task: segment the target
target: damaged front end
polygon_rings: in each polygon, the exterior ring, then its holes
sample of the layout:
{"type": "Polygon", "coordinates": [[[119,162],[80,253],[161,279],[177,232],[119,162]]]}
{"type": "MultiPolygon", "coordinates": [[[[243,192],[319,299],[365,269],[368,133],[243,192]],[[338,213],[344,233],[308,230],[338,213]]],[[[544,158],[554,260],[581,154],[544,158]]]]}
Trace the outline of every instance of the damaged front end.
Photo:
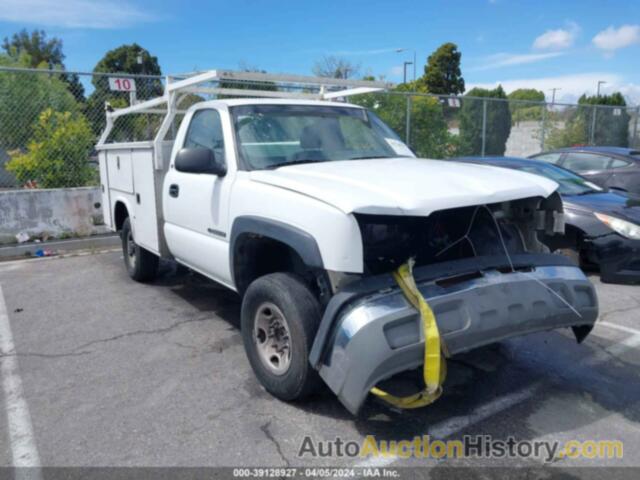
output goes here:
{"type": "Polygon", "coordinates": [[[572,327],[578,341],[582,341],[591,330],[598,314],[598,303],[594,288],[581,271],[565,257],[548,253],[545,238],[563,231],[562,205],[556,193],[546,199],[532,198],[491,205],[460,208],[436,212],[428,217],[356,215],[363,236],[365,275],[342,286],[328,304],[310,355],[310,361],[348,410],[356,414],[372,387],[396,374],[422,366],[424,349],[424,338],[418,313],[408,302],[389,273],[409,257],[415,258],[414,276],[418,288],[434,312],[446,355],[453,355],[515,336],[564,327],[572,327]]]}

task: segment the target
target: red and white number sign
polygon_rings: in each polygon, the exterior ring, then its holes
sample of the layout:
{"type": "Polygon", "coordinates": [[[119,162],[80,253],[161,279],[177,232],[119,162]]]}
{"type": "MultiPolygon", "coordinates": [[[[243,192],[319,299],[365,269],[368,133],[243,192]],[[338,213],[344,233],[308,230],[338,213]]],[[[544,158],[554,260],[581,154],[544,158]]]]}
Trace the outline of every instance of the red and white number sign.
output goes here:
{"type": "Polygon", "coordinates": [[[131,78],[113,77],[109,77],[109,84],[110,90],[115,91],[131,92],[136,91],[135,80],[131,78]]]}

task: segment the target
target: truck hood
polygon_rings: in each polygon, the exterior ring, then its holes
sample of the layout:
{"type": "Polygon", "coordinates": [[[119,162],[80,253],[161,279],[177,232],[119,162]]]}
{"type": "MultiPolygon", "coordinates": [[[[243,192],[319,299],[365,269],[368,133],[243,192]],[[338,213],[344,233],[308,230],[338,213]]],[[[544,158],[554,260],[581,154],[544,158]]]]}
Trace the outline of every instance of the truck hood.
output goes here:
{"type": "Polygon", "coordinates": [[[318,199],[335,207],[346,213],[428,216],[434,211],[534,197],[547,197],[559,187],[555,182],[537,175],[490,166],[446,161],[400,157],[400,158],[339,161],[286,166],[273,170],[251,171],[250,178],[254,181],[286,189],[318,199]]]}

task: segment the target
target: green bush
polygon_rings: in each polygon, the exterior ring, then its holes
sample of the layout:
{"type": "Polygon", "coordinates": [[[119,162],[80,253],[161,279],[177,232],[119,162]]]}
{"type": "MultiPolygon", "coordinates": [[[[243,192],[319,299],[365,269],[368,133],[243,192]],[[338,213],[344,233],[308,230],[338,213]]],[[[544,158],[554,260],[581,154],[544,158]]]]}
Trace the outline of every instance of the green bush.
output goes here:
{"type": "Polygon", "coordinates": [[[21,183],[34,182],[41,188],[56,188],[82,186],[90,183],[95,177],[95,169],[89,163],[89,156],[93,146],[94,138],[89,123],[82,114],[67,112],[56,112],[49,107],[41,113],[35,126],[33,137],[28,143],[26,153],[16,152],[11,152],[11,159],[6,165],[6,169],[14,174],[21,183]]]}
{"type": "MultiPolygon", "coordinates": [[[[411,104],[410,146],[419,157],[430,158],[442,158],[451,155],[455,136],[449,134],[442,107],[436,97],[412,96],[411,104]]],[[[395,94],[369,94],[351,98],[352,102],[365,107],[376,113],[398,136],[404,140],[406,135],[407,96],[395,94]]],[[[400,86],[399,90],[411,90],[412,85],[400,86]]]]}
{"type": "Polygon", "coordinates": [[[475,88],[469,91],[463,99],[460,115],[459,155],[480,155],[482,151],[483,105],[486,100],[487,106],[486,125],[485,155],[504,155],[506,148],[506,143],[510,134],[512,120],[508,102],[493,99],[507,99],[505,93],[500,85],[496,89],[490,90],[479,88],[475,88]],[[470,97],[487,97],[487,100],[480,98],[467,98],[470,97]]]}
{"type": "Polygon", "coordinates": [[[557,148],[589,144],[593,141],[594,145],[627,147],[629,140],[629,127],[630,117],[626,110],[626,101],[618,91],[610,95],[596,96],[582,95],[578,102],[578,106],[569,116],[563,128],[556,127],[552,129],[546,143],[549,148],[557,148]],[[596,112],[595,130],[592,135],[595,105],[600,105],[596,112]],[[619,115],[615,115],[615,107],[619,107],[619,115]]]}
{"type": "Polygon", "coordinates": [[[512,125],[522,121],[538,121],[542,120],[545,98],[544,92],[534,89],[516,89],[508,95],[509,103],[512,119],[512,125]],[[539,102],[539,105],[528,102],[539,102]]]}
{"type": "MultiPolygon", "coordinates": [[[[27,74],[20,72],[0,72],[0,147],[6,150],[23,149],[34,132],[34,125],[41,112],[47,108],[57,111],[65,111],[74,112],[78,111],[78,105],[73,95],[69,92],[68,87],[62,76],[42,73],[27,74]]],[[[0,66],[21,67],[25,65],[4,55],[0,55],[0,66]]]]}

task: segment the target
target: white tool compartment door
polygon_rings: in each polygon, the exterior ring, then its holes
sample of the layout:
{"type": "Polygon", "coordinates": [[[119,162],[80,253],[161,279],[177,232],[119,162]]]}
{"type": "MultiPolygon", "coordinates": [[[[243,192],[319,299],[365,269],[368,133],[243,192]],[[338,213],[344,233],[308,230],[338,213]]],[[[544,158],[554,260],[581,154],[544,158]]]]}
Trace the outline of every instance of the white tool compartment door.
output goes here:
{"type": "Polygon", "coordinates": [[[107,151],[108,174],[109,180],[109,187],[124,193],[133,193],[133,172],[131,164],[131,149],[121,150],[111,150],[107,151]]]}
{"type": "Polygon", "coordinates": [[[134,213],[134,233],[136,243],[148,250],[159,254],[158,221],[156,202],[155,179],[156,170],[154,170],[153,151],[152,147],[147,149],[134,149],[131,154],[131,159],[134,183],[135,203],[133,207],[134,213]]]}

